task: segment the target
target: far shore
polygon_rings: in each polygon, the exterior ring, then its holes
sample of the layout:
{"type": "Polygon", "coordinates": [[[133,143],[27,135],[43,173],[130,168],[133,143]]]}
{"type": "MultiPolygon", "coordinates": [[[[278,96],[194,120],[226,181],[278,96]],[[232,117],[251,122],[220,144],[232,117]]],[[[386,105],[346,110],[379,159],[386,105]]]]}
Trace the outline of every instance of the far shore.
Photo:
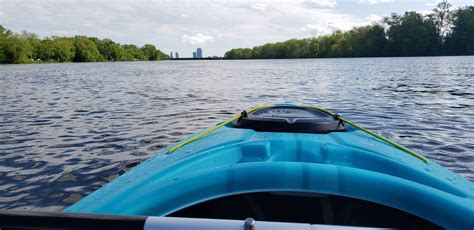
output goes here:
{"type": "MultiPolygon", "coordinates": [[[[140,60],[134,61],[108,61],[86,62],[42,62],[20,63],[20,64],[25,65],[48,64],[69,64],[102,63],[135,63],[156,62],[179,61],[229,61],[246,60],[250,61],[255,60],[253,61],[263,60],[261,61],[268,60],[310,60],[315,59],[313,60],[334,59],[374,59],[397,58],[424,58],[447,57],[474,57],[474,55],[438,55],[436,56],[398,56],[376,57],[336,57],[314,58],[248,58],[232,59],[220,57],[214,58],[216,57],[208,58],[181,58],[167,59],[151,61],[144,61],[140,60]]],[[[19,64],[4,63],[5,64],[0,63],[0,65],[17,65],[19,64]]]]}

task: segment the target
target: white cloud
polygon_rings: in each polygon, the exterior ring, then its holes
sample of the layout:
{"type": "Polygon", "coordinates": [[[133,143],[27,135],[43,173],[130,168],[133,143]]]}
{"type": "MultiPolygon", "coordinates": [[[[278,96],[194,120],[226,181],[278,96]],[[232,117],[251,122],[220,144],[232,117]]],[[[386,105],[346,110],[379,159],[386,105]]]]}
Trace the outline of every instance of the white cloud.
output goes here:
{"type": "Polygon", "coordinates": [[[57,34],[63,36],[73,36],[78,34],[78,31],[76,30],[69,31],[63,30],[55,30],[57,31],[53,31],[57,34]]]}
{"type": "MultiPolygon", "coordinates": [[[[332,33],[335,29],[347,30],[353,27],[367,24],[368,20],[364,18],[372,12],[348,12],[341,6],[343,2],[349,6],[356,4],[353,0],[338,1],[334,0],[280,0],[276,1],[268,0],[249,0],[227,1],[203,0],[198,1],[178,0],[171,1],[145,0],[126,1],[122,0],[110,0],[106,1],[92,0],[83,1],[79,0],[55,1],[53,5],[50,0],[40,1],[22,0],[9,1],[5,0],[0,0],[1,10],[0,20],[5,27],[17,32],[24,30],[36,33],[41,37],[54,35],[69,36],[80,34],[102,38],[108,38],[123,44],[135,44],[139,46],[149,43],[167,53],[178,51],[182,57],[190,56],[198,45],[206,50],[207,55],[222,55],[231,48],[242,47],[251,47],[271,42],[284,41],[293,38],[300,38],[328,34],[332,33]]],[[[381,16],[387,12],[376,12],[381,16]]]]}
{"type": "Polygon", "coordinates": [[[378,15],[372,14],[368,16],[367,15],[366,19],[371,22],[375,22],[383,20],[382,19],[382,17],[378,15]]]}
{"type": "Polygon", "coordinates": [[[262,11],[262,12],[266,10],[268,6],[268,5],[260,3],[256,3],[258,4],[252,4],[250,7],[253,9],[260,11],[262,11]]]}
{"type": "Polygon", "coordinates": [[[432,10],[421,10],[417,11],[417,12],[423,15],[427,15],[432,13],[432,10]]]}
{"type": "Polygon", "coordinates": [[[192,45],[204,44],[209,42],[213,42],[215,41],[214,37],[210,36],[204,35],[201,33],[197,33],[197,34],[192,36],[188,35],[183,35],[181,36],[182,40],[184,43],[188,43],[192,45]]]}
{"type": "Polygon", "coordinates": [[[335,7],[337,4],[336,0],[313,0],[312,2],[318,5],[325,7],[335,7]]]}
{"type": "Polygon", "coordinates": [[[424,5],[431,7],[437,6],[441,1],[442,3],[442,0],[434,0],[432,1],[427,3],[424,5]]]}
{"type": "Polygon", "coordinates": [[[394,0],[355,0],[357,3],[362,4],[366,4],[370,5],[382,3],[387,3],[394,2],[394,0]]]}
{"type": "Polygon", "coordinates": [[[330,34],[338,29],[338,28],[333,25],[332,23],[329,23],[325,25],[315,24],[307,24],[299,29],[305,34],[311,36],[318,36],[330,34]]]}

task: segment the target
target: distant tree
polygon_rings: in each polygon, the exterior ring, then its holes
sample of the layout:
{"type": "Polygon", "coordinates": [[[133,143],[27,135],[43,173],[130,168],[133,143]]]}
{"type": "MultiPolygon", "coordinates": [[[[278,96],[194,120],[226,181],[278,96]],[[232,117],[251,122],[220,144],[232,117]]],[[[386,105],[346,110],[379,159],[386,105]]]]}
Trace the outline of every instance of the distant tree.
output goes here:
{"type": "Polygon", "coordinates": [[[59,37],[54,37],[53,40],[53,55],[52,57],[54,61],[59,62],[71,62],[75,56],[75,47],[73,42],[72,39],[59,37]]]}
{"type": "MultiPolygon", "coordinates": [[[[262,53],[263,49],[262,46],[256,46],[251,49],[251,58],[253,58],[257,59],[262,58],[262,53]]],[[[236,58],[240,58],[237,56],[233,57],[236,58]]]]}
{"type": "Polygon", "coordinates": [[[142,50],[135,45],[122,45],[122,47],[124,51],[124,61],[135,61],[142,60],[140,61],[147,60],[142,50]]]}
{"type": "Polygon", "coordinates": [[[12,31],[9,30],[5,28],[1,25],[0,26],[0,38],[2,37],[6,37],[11,35],[13,34],[12,31]]]}
{"type": "Polygon", "coordinates": [[[27,63],[31,62],[32,51],[31,47],[26,40],[16,35],[9,35],[11,36],[4,37],[0,39],[0,63],[8,63],[12,64],[27,63]]]}
{"type": "Polygon", "coordinates": [[[20,39],[24,40],[28,43],[31,50],[30,56],[28,58],[34,61],[38,61],[41,50],[41,41],[37,35],[33,33],[30,33],[24,30],[20,35],[19,34],[20,39]]]}
{"type": "Polygon", "coordinates": [[[311,58],[311,51],[310,53],[311,47],[311,39],[309,38],[305,38],[301,40],[302,52],[301,58],[311,58]]]}
{"type": "Polygon", "coordinates": [[[384,30],[383,26],[376,24],[378,25],[371,25],[362,27],[358,27],[353,29],[349,32],[349,39],[348,43],[351,48],[351,52],[350,56],[357,57],[378,57],[384,55],[384,51],[387,41],[384,30]]]}
{"type": "Polygon", "coordinates": [[[445,54],[456,55],[474,55],[474,6],[470,6],[451,11],[451,4],[446,0],[441,0],[430,14],[423,15],[416,12],[406,12],[402,15],[394,13],[390,16],[384,18],[383,24],[379,24],[357,27],[345,32],[337,31],[331,34],[316,37],[301,39],[291,39],[283,42],[269,43],[248,49],[237,48],[227,51],[224,57],[229,59],[250,58],[314,58],[337,57],[360,57],[441,55],[445,54]]]}
{"type": "Polygon", "coordinates": [[[269,43],[248,49],[237,48],[227,51],[224,57],[229,59],[250,58],[314,58],[337,57],[362,57],[395,56],[415,56],[449,54],[453,55],[457,54],[470,55],[474,54],[474,6],[469,6],[452,11],[447,0],[441,0],[430,14],[425,15],[415,12],[407,12],[402,15],[394,14],[383,19],[383,24],[379,24],[357,27],[345,32],[337,31],[331,34],[311,38],[299,39],[291,39],[283,42],[269,43]]]}
{"type": "Polygon", "coordinates": [[[331,35],[327,35],[316,38],[315,42],[319,44],[316,47],[319,49],[315,50],[314,57],[322,58],[327,57],[332,57],[333,52],[331,52],[332,46],[334,46],[336,43],[336,39],[335,39],[337,35],[333,34],[331,35]]]}
{"type": "Polygon", "coordinates": [[[107,39],[100,40],[96,39],[95,43],[104,60],[109,61],[120,61],[122,58],[124,50],[120,47],[120,44],[118,44],[109,39],[105,38],[107,39]]]}
{"type": "Polygon", "coordinates": [[[228,59],[244,59],[257,58],[253,56],[253,53],[252,49],[247,48],[245,49],[233,49],[225,53],[224,57],[228,59]]]}
{"type": "Polygon", "coordinates": [[[447,36],[446,43],[446,49],[449,54],[464,55],[474,55],[474,6],[469,6],[467,7],[461,8],[455,11],[454,15],[454,19],[452,33],[447,36]]]}
{"type": "Polygon", "coordinates": [[[141,49],[134,45],[121,45],[116,43],[109,39],[101,39],[94,37],[79,36],[71,37],[55,37],[40,39],[36,34],[25,31],[19,34],[14,34],[9,30],[0,25],[0,63],[18,63],[41,62],[72,62],[116,61],[139,60],[159,60],[166,59],[169,57],[152,45],[146,45],[141,49]]]}
{"type": "Polygon", "coordinates": [[[159,56],[159,55],[155,46],[150,44],[146,44],[140,49],[144,52],[143,53],[147,60],[152,60],[150,61],[158,60],[159,56]]]}
{"type": "Polygon", "coordinates": [[[100,55],[99,56],[95,61],[107,61],[104,55],[99,48],[99,47],[103,47],[103,43],[105,43],[100,39],[96,37],[86,37],[94,43],[97,48],[97,51],[98,49],[100,55]]]}
{"type": "Polygon", "coordinates": [[[453,14],[450,9],[451,5],[447,0],[441,0],[437,5],[432,11],[432,13],[428,14],[428,19],[432,21],[432,22],[435,27],[440,43],[443,43],[446,36],[451,30],[453,18],[453,14]]]}
{"type": "Polygon", "coordinates": [[[54,41],[48,38],[46,38],[41,41],[38,53],[37,54],[38,57],[41,61],[48,62],[54,61],[54,41]]]}
{"type": "Polygon", "coordinates": [[[303,57],[307,48],[306,40],[292,39],[281,43],[281,48],[280,48],[284,55],[282,56],[285,58],[299,58],[303,57]]]}
{"type": "Polygon", "coordinates": [[[274,44],[268,43],[266,44],[264,44],[261,48],[260,58],[276,58],[277,56],[274,48],[274,44]]]}
{"type": "Polygon", "coordinates": [[[320,51],[320,47],[321,43],[318,41],[321,39],[316,38],[312,38],[310,39],[309,40],[309,46],[305,56],[311,58],[317,58],[319,55],[320,51]]]}
{"type": "Polygon", "coordinates": [[[158,58],[158,60],[164,60],[169,58],[169,56],[161,51],[159,50],[157,50],[158,58]]]}
{"type": "Polygon", "coordinates": [[[336,31],[336,32],[332,34],[329,38],[332,42],[331,41],[332,44],[329,48],[328,53],[328,57],[349,57],[352,52],[352,48],[349,44],[350,34],[348,33],[344,33],[340,31],[336,31]]]}
{"type": "Polygon", "coordinates": [[[78,62],[92,62],[97,61],[101,59],[101,55],[97,48],[95,44],[92,40],[85,36],[76,36],[73,38],[73,42],[75,49],[75,55],[73,61],[78,62]]]}
{"type": "Polygon", "coordinates": [[[407,12],[402,16],[393,13],[390,17],[384,18],[384,22],[388,25],[387,36],[388,36],[387,49],[388,54],[392,56],[408,56],[431,55],[436,55],[441,45],[438,38],[436,27],[431,20],[427,20],[420,14],[416,12],[407,12]]]}

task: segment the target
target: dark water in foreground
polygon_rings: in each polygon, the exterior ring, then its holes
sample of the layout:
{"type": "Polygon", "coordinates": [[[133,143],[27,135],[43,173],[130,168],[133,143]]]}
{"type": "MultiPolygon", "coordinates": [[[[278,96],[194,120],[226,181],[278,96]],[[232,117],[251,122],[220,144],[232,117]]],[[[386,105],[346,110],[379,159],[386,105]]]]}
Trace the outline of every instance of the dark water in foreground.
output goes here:
{"type": "Polygon", "coordinates": [[[321,106],[340,113],[345,117],[398,142],[474,181],[474,57],[425,57],[420,58],[389,58],[347,59],[214,61],[170,61],[156,62],[23,65],[0,65],[0,209],[60,210],[95,190],[159,150],[195,132],[228,118],[246,108],[271,102],[293,102],[321,106]]]}

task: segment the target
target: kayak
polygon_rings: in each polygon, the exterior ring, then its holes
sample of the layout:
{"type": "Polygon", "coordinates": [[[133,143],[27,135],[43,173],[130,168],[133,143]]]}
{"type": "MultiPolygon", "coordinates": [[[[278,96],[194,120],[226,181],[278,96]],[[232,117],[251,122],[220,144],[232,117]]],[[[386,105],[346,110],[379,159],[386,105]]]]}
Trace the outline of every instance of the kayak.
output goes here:
{"type": "Polygon", "coordinates": [[[251,217],[258,221],[268,221],[355,226],[416,229],[474,229],[474,184],[461,176],[418,154],[385,138],[379,136],[338,115],[324,109],[308,106],[289,104],[276,104],[252,108],[229,120],[187,138],[153,156],[101,188],[64,210],[70,213],[83,213],[239,220],[251,217]]]}

